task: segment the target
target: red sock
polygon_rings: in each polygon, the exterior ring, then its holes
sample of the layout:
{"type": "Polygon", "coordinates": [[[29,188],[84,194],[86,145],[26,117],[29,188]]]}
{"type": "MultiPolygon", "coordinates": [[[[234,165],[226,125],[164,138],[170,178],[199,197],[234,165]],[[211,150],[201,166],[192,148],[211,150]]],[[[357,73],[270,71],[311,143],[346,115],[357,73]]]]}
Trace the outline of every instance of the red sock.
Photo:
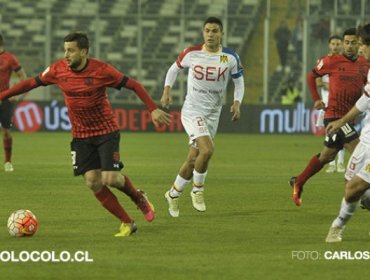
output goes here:
{"type": "Polygon", "coordinates": [[[311,177],[321,170],[325,164],[322,163],[319,159],[319,155],[314,155],[316,156],[313,156],[308,164],[301,174],[300,173],[297,177],[297,184],[301,186],[303,186],[310,177],[311,177]]]}
{"type": "Polygon", "coordinates": [[[105,186],[103,186],[103,188],[98,192],[94,193],[95,197],[100,201],[104,208],[105,208],[124,223],[132,223],[133,221],[128,215],[118,201],[115,195],[105,186]]]}
{"type": "Polygon", "coordinates": [[[131,200],[135,202],[136,204],[141,201],[142,196],[143,196],[141,192],[137,191],[137,190],[133,185],[130,179],[126,176],[124,176],[125,180],[125,184],[122,190],[121,188],[120,191],[121,191],[131,198],[131,200]]]}
{"type": "Polygon", "coordinates": [[[10,136],[9,138],[5,138],[3,141],[3,143],[5,154],[5,162],[11,162],[12,148],[12,139],[10,136]]]}

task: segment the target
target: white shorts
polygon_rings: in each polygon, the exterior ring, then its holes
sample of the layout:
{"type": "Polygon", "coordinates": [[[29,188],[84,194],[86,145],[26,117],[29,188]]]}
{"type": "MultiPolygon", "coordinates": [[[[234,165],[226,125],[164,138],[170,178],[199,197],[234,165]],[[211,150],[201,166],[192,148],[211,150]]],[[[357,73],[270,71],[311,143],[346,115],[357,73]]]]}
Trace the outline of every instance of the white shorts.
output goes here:
{"type": "Polygon", "coordinates": [[[345,179],[349,181],[350,180],[356,175],[368,183],[370,183],[370,146],[367,146],[360,142],[356,147],[349,160],[346,171],[345,175],[345,179]]]}
{"type": "Polygon", "coordinates": [[[219,120],[219,114],[210,115],[206,117],[199,115],[195,115],[189,116],[185,114],[181,114],[181,121],[184,128],[189,137],[189,144],[194,144],[195,140],[196,139],[202,136],[208,136],[213,139],[215,136],[217,131],[219,120]]]}

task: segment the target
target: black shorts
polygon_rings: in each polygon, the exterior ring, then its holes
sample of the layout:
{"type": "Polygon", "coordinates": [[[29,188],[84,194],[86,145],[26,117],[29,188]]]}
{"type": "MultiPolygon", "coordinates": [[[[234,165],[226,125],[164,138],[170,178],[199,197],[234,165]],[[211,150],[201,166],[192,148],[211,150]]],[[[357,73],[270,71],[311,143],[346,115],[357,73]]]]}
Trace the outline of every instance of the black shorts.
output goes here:
{"type": "Polygon", "coordinates": [[[0,105],[0,119],[1,127],[5,128],[6,129],[10,129],[12,125],[13,106],[13,103],[11,102],[7,99],[6,99],[2,101],[0,105]]]}
{"type": "Polygon", "coordinates": [[[72,163],[75,176],[82,175],[91,170],[99,169],[103,171],[118,171],[123,168],[123,164],[120,160],[119,150],[120,134],[118,131],[104,135],[85,138],[74,138],[71,143],[71,149],[72,163]]]}
{"type": "MultiPolygon", "coordinates": [[[[344,144],[351,142],[356,139],[360,137],[358,133],[352,124],[348,123],[347,123],[343,126],[342,126],[336,134],[330,136],[326,136],[324,141],[324,145],[329,148],[334,148],[338,150],[344,149],[343,148],[344,144]]],[[[324,123],[325,127],[331,122],[338,119],[324,119],[324,123]]]]}

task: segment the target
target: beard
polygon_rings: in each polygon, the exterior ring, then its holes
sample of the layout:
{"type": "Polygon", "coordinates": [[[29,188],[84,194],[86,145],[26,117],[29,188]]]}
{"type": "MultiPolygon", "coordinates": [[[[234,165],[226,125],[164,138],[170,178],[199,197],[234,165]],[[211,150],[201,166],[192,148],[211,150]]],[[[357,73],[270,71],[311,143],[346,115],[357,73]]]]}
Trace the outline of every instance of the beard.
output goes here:
{"type": "Polygon", "coordinates": [[[78,68],[81,64],[82,60],[80,59],[76,59],[75,61],[71,63],[70,68],[74,69],[72,70],[77,70],[78,68]]]}

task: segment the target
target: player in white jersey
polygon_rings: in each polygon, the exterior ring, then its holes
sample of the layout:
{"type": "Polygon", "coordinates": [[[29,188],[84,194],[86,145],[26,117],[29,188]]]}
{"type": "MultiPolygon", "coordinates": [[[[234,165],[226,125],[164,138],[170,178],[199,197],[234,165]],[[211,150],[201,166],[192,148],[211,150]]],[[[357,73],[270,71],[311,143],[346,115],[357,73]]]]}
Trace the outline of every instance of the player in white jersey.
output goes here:
{"type": "MultiPolygon", "coordinates": [[[[344,116],[340,119],[333,122],[329,123],[326,129],[327,134],[334,134],[343,126],[347,123],[352,121],[364,111],[366,114],[360,137],[360,141],[351,156],[345,174],[346,183],[345,190],[345,195],[342,201],[340,211],[338,217],[333,221],[325,241],[329,243],[342,241],[342,236],[345,226],[355,211],[362,196],[367,196],[370,188],[370,70],[368,74],[367,84],[365,87],[365,92],[352,109],[344,116]]],[[[370,23],[362,27],[359,27],[357,32],[360,38],[363,55],[370,61],[370,23]]]]}
{"type": "Polygon", "coordinates": [[[203,193],[205,180],[207,173],[208,165],[214,150],[213,138],[215,137],[221,112],[222,105],[228,82],[231,76],[234,83],[234,101],[231,107],[232,121],[237,121],[240,117],[240,106],[244,93],[244,86],[243,69],[239,57],[233,50],[221,46],[221,42],[223,34],[223,26],[221,20],[215,17],[208,17],[203,24],[203,34],[204,44],[185,49],[179,56],[176,61],[169,69],[166,76],[163,94],[161,100],[162,106],[167,107],[172,103],[171,89],[179,72],[185,68],[189,68],[187,83],[187,94],[181,112],[181,121],[189,137],[189,150],[186,160],[182,165],[172,187],[164,194],[169,206],[169,214],[173,217],[179,217],[179,209],[178,200],[186,185],[193,179],[193,188],[191,192],[192,203],[194,208],[203,213],[206,209],[203,193]]]}
{"type": "MultiPolygon", "coordinates": [[[[325,75],[322,77],[318,77],[316,80],[316,85],[320,90],[321,98],[325,105],[325,108],[328,104],[329,94],[329,75],[325,75]]],[[[336,171],[342,173],[345,171],[344,162],[344,148],[338,152],[338,161],[334,160],[329,163],[326,172],[328,173],[332,173],[336,171]]],[[[332,35],[328,41],[329,55],[337,54],[341,52],[342,48],[342,38],[337,35],[332,35]]],[[[324,117],[325,109],[320,110],[316,124],[317,127],[324,127],[324,117]]]]}

